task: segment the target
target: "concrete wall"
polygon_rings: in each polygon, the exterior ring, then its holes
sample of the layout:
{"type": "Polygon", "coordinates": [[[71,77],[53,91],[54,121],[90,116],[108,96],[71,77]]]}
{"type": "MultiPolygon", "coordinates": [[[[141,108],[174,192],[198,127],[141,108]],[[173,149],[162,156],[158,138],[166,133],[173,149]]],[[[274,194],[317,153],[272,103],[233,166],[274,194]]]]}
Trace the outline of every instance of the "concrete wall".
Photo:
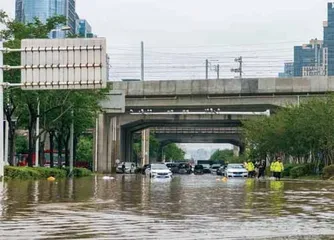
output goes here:
{"type": "Polygon", "coordinates": [[[310,93],[334,91],[334,77],[305,77],[301,78],[265,78],[243,79],[230,79],[208,80],[177,80],[134,82],[113,82],[113,90],[123,90],[127,96],[169,96],[192,95],[196,95],[245,94],[259,94],[282,93],[310,93]]]}

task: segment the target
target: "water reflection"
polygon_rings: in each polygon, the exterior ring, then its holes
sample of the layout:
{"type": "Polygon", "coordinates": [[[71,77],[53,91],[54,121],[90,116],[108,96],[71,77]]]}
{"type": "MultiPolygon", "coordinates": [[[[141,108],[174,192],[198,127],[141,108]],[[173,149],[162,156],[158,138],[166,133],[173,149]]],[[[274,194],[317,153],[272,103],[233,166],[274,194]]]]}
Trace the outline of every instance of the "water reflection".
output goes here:
{"type": "Polygon", "coordinates": [[[150,179],[140,175],[117,175],[114,180],[104,180],[100,177],[96,176],[90,178],[58,180],[54,182],[43,181],[11,181],[4,183],[0,182],[0,231],[4,235],[0,239],[64,239],[68,238],[115,239],[222,239],[240,238],[261,239],[308,239],[325,239],[322,235],[328,235],[328,239],[334,236],[333,226],[334,206],[333,196],[334,184],[327,182],[274,181],[250,179],[229,179],[227,182],[210,175],[202,176],[177,176],[170,180],[150,179]]]}

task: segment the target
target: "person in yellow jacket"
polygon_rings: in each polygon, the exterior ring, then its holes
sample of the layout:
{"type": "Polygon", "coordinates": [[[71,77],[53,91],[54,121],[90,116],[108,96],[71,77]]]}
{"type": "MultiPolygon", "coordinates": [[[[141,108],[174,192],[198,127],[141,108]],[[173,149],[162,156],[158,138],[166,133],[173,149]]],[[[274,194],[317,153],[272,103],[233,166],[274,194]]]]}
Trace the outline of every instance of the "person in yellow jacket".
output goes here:
{"type": "Polygon", "coordinates": [[[272,161],[270,167],[270,171],[273,178],[274,176],[274,168],[275,162],[278,160],[273,160],[275,161],[272,161]]]}
{"type": "Polygon", "coordinates": [[[255,167],[252,161],[249,160],[247,163],[247,168],[246,168],[248,172],[248,178],[256,177],[255,176],[255,167]]]}
{"type": "Polygon", "coordinates": [[[281,179],[281,175],[284,170],[284,166],[280,157],[278,157],[276,161],[273,164],[272,169],[274,173],[274,178],[275,176],[276,180],[280,180],[281,179]]]}

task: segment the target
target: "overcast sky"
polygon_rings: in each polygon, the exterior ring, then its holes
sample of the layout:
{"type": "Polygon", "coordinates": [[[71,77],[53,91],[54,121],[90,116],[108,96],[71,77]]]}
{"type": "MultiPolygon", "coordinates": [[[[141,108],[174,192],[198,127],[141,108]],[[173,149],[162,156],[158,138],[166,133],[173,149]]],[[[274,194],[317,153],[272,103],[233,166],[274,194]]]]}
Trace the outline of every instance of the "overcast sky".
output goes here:
{"type": "MultiPolygon", "coordinates": [[[[282,0],[278,1],[266,0],[240,0],[236,1],[218,0],[141,0],[98,0],[93,2],[89,0],[77,0],[77,11],[81,17],[89,20],[94,30],[98,35],[107,37],[111,44],[137,43],[143,39],[147,44],[160,45],[188,44],[192,45],[205,44],[241,44],[284,41],[298,41],[315,37],[322,38],[322,22],[326,17],[326,0],[282,0]]],[[[1,0],[1,7],[14,16],[14,0],[1,0]]]]}
{"type": "MultiPolygon", "coordinates": [[[[245,77],[252,77],[277,76],[278,71],[282,71],[284,62],[293,60],[293,46],[307,42],[312,38],[323,38],[323,21],[327,19],[327,0],[282,0],[278,1],[268,0],[241,0],[235,1],[217,0],[77,0],[77,11],[81,18],[87,19],[93,27],[93,31],[99,36],[108,38],[108,51],[111,57],[111,80],[119,80],[125,78],[140,78],[140,41],[145,41],[145,77],[150,80],[165,79],[176,79],[203,78],[205,72],[204,65],[206,57],[213,64],[221,64],[221,77],[235,77],[230,69],[235,66],[234,57],[244,56],[244,71],[245,77]]],[[[0,7],[14,17],[14,10],[15,0],[0,0],[0,7]]],[[[210,69],[210,77],[216,77],[213,65],[210,69]]]]}
{"type": "MultiPolygon", "coordinates": [[[[245,77],[259,77],[276,76],[278,72],[283,70],[284,61],[291,61],[293,57],[293,46],[308,42],[312,38],[323,39],[323,30],[322,23],[326,18],[327,0],[282,0],[278,1],[266,0],[241,0],[235,1],[217,0],[98,0],[93,2],[89,0],[77,0],[77,11],[81,18],[87,19],[93,27],[93,31],[99,36],[108,38],[108,51],[111,55],[112,75],[112,80],[119,80],[123,78],[138,78],[140,74],[140,41],[145,41],[145,75],[147,80],[164,79],[199,78],[205,77],[203,69],[206,57],[210,60],[212,65],[220,63],[221,69],[220,77],[235,77],[229,69],[237,67],[234,58],[240,56],[244,57],[244,67],[245,77]]],[[[0,6],[14,16],[14,0],[1,0],[0,6]]],[[[210,72],[210,77],[215,77],[214,65],[210,72]]]]}

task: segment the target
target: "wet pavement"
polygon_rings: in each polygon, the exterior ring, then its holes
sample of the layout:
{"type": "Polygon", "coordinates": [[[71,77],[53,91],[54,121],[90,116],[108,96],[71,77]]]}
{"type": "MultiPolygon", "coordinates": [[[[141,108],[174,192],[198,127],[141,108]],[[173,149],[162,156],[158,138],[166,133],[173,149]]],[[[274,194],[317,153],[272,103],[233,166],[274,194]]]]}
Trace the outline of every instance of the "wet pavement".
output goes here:
{"type": "Polygon", "coordinates": [[[11,181],[0,184],[0,239],[334,239],[334,183],[317,181],[277,181],[246,179],[230,179],[225,182],[213,175],[195,176],[176,176],[171,180],[152,180],[140,175],[117,175],[115,180],[105,180],[97,176],[88,178],[51,182],[45,181],[11,181]]]}

